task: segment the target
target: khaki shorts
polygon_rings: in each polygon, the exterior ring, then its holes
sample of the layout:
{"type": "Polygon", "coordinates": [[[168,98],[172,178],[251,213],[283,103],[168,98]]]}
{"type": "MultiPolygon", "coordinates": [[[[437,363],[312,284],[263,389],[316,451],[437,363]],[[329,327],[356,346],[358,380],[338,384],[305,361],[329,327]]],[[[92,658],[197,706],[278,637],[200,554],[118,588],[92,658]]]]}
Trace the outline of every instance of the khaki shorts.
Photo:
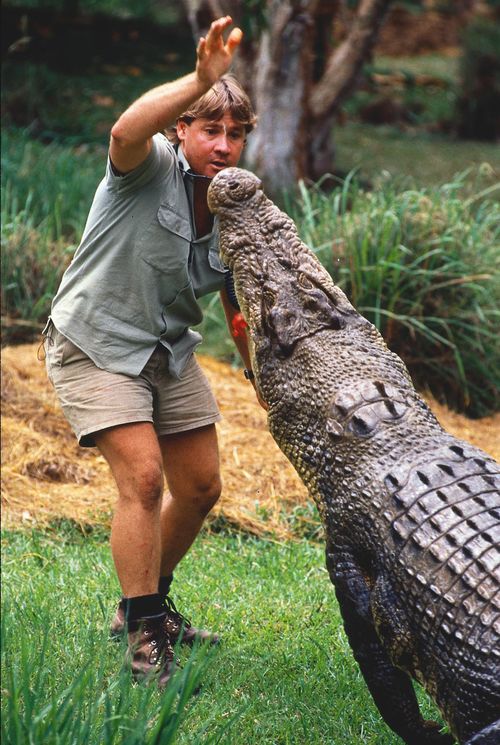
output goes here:
{"type": "Polygon", "coordinates": [[[185,431],[215,423],[221,418],[215,398],[205,376],[193,355],[186,366],[179,380],[168,373],[168,352],[159,344],[138,377],[133,377],[100,369],[87,355],[50,324],[44,343],[48,376],[54,387],[65,415],[77,437],[80,445],[84,447],[95,446],[94,433],[113,426],[136,422],[151,422],[159,436],[185,431]]]}

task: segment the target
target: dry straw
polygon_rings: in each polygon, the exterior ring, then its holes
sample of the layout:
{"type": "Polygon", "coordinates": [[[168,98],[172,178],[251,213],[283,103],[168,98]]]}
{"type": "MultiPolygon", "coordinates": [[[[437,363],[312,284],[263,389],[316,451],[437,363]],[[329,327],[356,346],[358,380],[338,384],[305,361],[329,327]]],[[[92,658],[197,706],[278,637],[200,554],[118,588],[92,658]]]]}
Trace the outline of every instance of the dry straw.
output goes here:
{"type": "MultiPolygon", "coordinates": [[[[65,517],[82,525],[109,524],[115,497],[115,487],[104,460],[95,449],[83,449],[78,446],[61,412],[45,373],[45,366],[37,360],[37,344],[4,348],[2,355],[2,505],[2,522],[5,527],[46,526],[65,517]]],[[[242,374],[225,363],[201,356],[200,361],[211,383],[224,418],[218,426],[223,482],[223,496],[211,514],[209,525],[214,528],[223,524],[257,535],[271,535],[280,540],[303,534],[311,527],[310,501],[302,483],[267,431],[265,412],[258,406],[252,386],[244,380],[242,374]]],[[[441,422],[449,431],[480,446],[499,460],[500,446],[495,437],[500,421],[500,415],[477,421],[468,420],[431,401],[431,406],[441,422]]]]}

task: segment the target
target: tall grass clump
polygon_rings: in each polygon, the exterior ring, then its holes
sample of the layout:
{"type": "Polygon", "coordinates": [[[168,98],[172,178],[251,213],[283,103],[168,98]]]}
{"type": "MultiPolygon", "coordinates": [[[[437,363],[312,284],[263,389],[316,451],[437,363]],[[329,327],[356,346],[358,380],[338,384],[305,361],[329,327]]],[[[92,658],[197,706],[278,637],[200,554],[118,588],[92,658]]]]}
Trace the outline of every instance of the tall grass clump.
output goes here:
{"type": "MultiPolygon", "coordinates": [[[[184,666],[161,695],[152,682],[149,686],[131,685],[129,671],[124,668],[111,674],[102,657],[102,648],[110,642],[102,634],[96,635],[88,631],[78,650],[78,670],[66,681],[61,680],[60,672],[52,667],[56,653],[51,642],[51,635],[58,634],[52,609],[42,608],[39,624],[44,634],[34,638],[12,627],[12,623],[2,620],[2,646],[7,658],[3,683],[6,694],[1,729],[3,742],[12,745],[38,744],[109,745],[169,745],[177,740],[178,731],[194,701],[194,697],[210,653],[206,647],[194,651],[184,666]]],[[[4,613],[12,617],[12,609],[7,604],[4,613]]],[[[64,665],[66,650],[60,661],[64,665]]],[[[195,738],[193,742],[202,743],[201,739],[195,738]]]]}
{"type": "MultiPolygon", "coordinates": [[[[178,733],[197,701],[196,693],[209,667],[213,664],[214,650],[207,645],[195,647],[189,655],[184,654],[182,668],[161,693],[153,682],[147,686],[132,683],[130,672],[121,662],[124,658],[126,645],[110,641],[108,636],[109,606],[106,595],[110,582],[109,560],[104,552],[105,546],[82,541],[74,545],[67,543],[62,531],[53,541],[38,533],[31,542],[28,534],[4,540],[4,554],[1,629],[2,671],[2,705],[1,738],[6,745],[115,745],[168,745],[176,741],[178,733]]],[[[203,742],[195,727],[192,731],[193,743],[203,742]]]]}
{"type": "Polygon", "coordinates": [[[485,184],[491,176],[485,165],[479,174],[464,172],[442,186],[416,189],[388,180],[372,191],[362,190],[351,173],[342,185],[326,195],[319,187],[307,189],[302,185],[300,198],[291,209],[304,241],[313,248],[360,313],[376,325],[391,349],[404,359],[417,386],[429,388],[434,395],[473,417],[496,411],[500,386],[500,347],[498,331],[500,324],[500,206],[498,200],[500,184],[485,184]]]}
{"type": "Polygon", "coordinates": [[[68,264],[81,234],[96,186],[103,173],[105,154],[102,148],[93,150],[56,145],[47,146],[29,139],[24,132],[6,129],[3,135],[1,207],[2,233],[2,316],[6,317],[5,332],[8,341],[19,326],[28,325],[36,329],[48,315],[50,304],[63,272],[68,264]]]}

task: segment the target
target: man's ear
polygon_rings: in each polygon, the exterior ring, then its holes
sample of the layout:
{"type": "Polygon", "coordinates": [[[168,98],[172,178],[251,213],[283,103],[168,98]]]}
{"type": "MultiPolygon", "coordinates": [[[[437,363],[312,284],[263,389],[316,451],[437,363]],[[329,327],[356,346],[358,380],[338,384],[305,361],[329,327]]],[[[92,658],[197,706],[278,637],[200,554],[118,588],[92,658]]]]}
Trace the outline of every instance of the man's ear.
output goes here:
{"type": "Polygon", "coordinates": [[[186,132],[188,125],[184,120],[180,119],[178,119],[176,124],[176,128],[177,134],[179,140],[182,141],[184,140],[186,136],[186,132]]]}

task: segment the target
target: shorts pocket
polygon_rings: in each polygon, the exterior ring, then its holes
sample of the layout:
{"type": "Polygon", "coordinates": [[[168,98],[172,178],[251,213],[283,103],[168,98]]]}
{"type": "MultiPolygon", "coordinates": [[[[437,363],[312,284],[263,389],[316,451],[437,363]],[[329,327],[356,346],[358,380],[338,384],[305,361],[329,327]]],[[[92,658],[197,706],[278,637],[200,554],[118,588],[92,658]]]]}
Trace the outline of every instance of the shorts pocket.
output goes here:
{"type": "Polygon", "coordinates": [[[45,344],[47,364],[48,370],[51,367],[59,368],[78,360],[84,359],[88,356],[78,347],[52,325],[52,326],[46,338],[45,344]]]}

